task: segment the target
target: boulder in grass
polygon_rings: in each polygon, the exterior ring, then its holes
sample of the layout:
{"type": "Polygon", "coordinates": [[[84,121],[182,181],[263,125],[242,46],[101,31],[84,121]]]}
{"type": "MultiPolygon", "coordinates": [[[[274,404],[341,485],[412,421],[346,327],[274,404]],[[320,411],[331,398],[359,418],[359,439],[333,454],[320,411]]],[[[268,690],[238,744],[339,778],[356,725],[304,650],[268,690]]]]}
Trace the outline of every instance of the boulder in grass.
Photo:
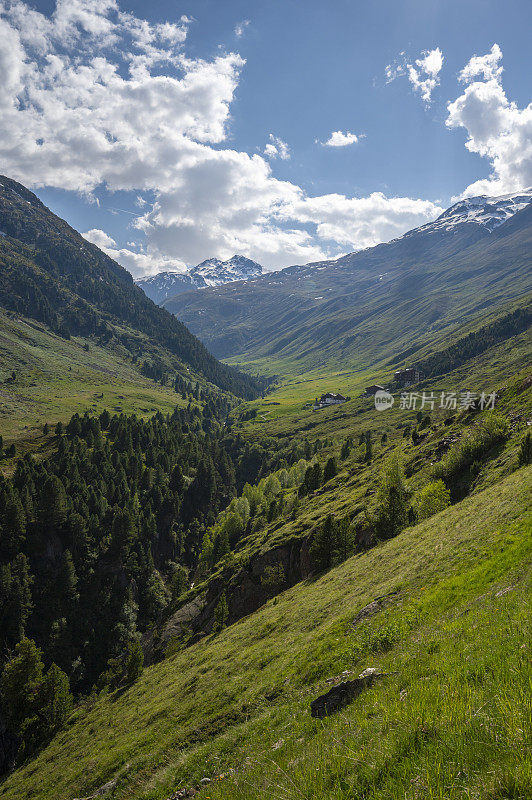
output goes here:
{"type": "Polygon", "coordinates": [[[369,687],[378,679],[385,677],[386,673],[381,673],[375,668],[367,668],[355,679],[351,681],[345,681],[333,687],[326,693],[315,699],[311,704],[311,716],[317,718],[321,719],[342,709],[354,700],[364,690],[369,687]]]}

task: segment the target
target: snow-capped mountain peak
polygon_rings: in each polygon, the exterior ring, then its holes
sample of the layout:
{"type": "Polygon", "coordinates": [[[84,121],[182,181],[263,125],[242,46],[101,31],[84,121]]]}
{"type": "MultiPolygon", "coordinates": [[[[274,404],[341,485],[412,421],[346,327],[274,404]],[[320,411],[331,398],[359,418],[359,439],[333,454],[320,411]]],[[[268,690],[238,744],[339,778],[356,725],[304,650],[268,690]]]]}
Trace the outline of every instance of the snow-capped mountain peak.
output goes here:
{"type": "Polygon", "coordinates": [[[243,256],[235,255],[226,261],[215,258],[208,259],[188,271],[190,275],[199,284],[198,288],[205,286],[216,286],[235,281],[245,280],[262,275],[262,266],[255,262],[243,256]]]}
{"type": "Polygon", "coordinates": [[[481,225],[490,231],[490,232],[516,213],[526,207],[532,200],[532,189],[528,189],[516,194],[509,194],[496,197],[478,196],[464,199],[456,203],[444,212],[436,221],[448,227],[465,222],[473,222],[481,225]]]}
{"type": "Polygon", "coordinates": [[[177,272],[168,271],[136,279],[136,282],[154,302],[161,304],[171,297],[184,292],[213,286],[217,286],[234,281],[248,280],[262,275],[263,269],[261,265],[243,256],[235,255],[226,261],[211,257],[185,272],[177,272]]]}
{"type": "Polygon", "coordinates": [[[460,225],[471,223],[479,225],[491,232],[516,213],[524,209],[532,200],[532,189],[527,189],[516,193],[492,197],[483,195],[463,199],[452,205],[433,222],[424,225],[406,234],[408,236],[422,232],[450,231],[460,225]]]}

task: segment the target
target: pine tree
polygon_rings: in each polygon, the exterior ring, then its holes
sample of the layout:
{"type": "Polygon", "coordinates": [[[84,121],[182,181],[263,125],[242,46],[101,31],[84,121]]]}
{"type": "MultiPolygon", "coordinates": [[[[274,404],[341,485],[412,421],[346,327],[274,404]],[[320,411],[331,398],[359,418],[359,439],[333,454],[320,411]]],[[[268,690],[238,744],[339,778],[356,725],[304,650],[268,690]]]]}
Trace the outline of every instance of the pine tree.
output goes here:
{"type": "Polygon", "coordinates": [[[340,456],[342,460],[344,460],[349,456],[351,449],[351,443],[349,439],[346,439],[342,445],[341,454],[340,456]]]}
{"type": "Polygon", "coordinates": [[[336,547],[336,525],[332,515],[328,515],[323,523],[317,527],[314,533],[310,549],[310,555],[315,566],[318,571],[323,571],[331,567],[333,554],[336,547]]]}
{"type": "Polygon", "coordinates": [[[42,733],[41,737],[43,742],[50,738],[61,729],[73,710],[73,700],[67,675],[55,664],[52,664],[48,670],[38,689],[36,701],[39,711],[39,716],[42,733]]]}
{"type": "Polygon", "coordinates": [[[377,497],[377,506],[372,520],[377,536],[382,539],[388,539],[398,534],[408,523],[408,513],[410,505],[410,493],[405,482],[403,469],[398,457],[394,455],[389,459],[381,476],[381,482],[377,497]]]}
{"type": "Polygon", "coordinates": [[[355,550],[355,532],[348,517],[345,517],[337,523],[335,542],[335,555],[339,563],[343,562],[353,554],[355,550]]]}
{"type": "Polygon", "coordinates": [[[125,672],[126,670],[126,679],[129,684],[134,683],[139,678],[143,671],[144,657],[143,651],[140,642],[136,639],[129,642],[127,650],[125,672]]]}
{"type": "Polygon", "coordinates": [[[55,592],[59,602],[63,608],[72,610],[74,603],[78,600],[79,596],[76,589],[78,581],[72,557],[70,551],[66,550],[63,555],[60,569],[55,586],[55,592]]]}
{"type": "Polygon", "coordinates": [[[229,539],[227,527],[223,526],[220,532],[215,539],[212,554],[212,565],[216,564],[220,559],[230,551],[229,539]]]}
{"type": "Polygon", "coordinates": [[[336,460],[333,456],[327,460],[324,470],[323,477],[323,482],[326,483],[337,475],[337,465],[336,460]]]}
{"type": "Polygon", "coordinates": [[[0,641],[2,645],[2,650],[10,650],[20,639],[24,637],[27,621],[33,608],[31,589],[33,579],[30,573],[28,561],[24,553],[19,553],[11,563],[0,567],[0,641]]]}
{"type": "Polygon", "coordinates": [[[10,485],[0,486],[0,556],[7,561],[19,552],[25,537],[26,527],[26,519],[23,507],[18,492],[10,485]]]}
{"type": "Polygon", "coordinates": [[[227,600],[225,591],[223,591],[219,601],[214,610],[214,622],[213,631],[220,631],[226,626],[229,612],[227,600]]]}
{"type": "Polygon", "coordinates": [[[31,722],[35,715],[36,699],[42,681],[43,669],[43,663],[41,659],[41,652],[32,640],[24,638],[16,646],[14,655],[5,666],[0,679],[0,696],[9,731],[22,740],[22,750],[28,749],[34,734],[29,730],[31,722]]]}
{"type": "Polygon", "coordinates": [[[54,475],[47,478],[44,484],[41,496],[41,516],[45,523],[53,527],[61,525],[65,520],[68,506],[66,493],[63,483],[57,476],[54,475]]]}
{"type": "Polygon", "coordinates": [[[127,509],[122,510],[118,509],[114,513],[111,529],[111,549],[116,554],[124,554],[128,552],[133,541],[135,532],[133,522],[127,509]]]}
{"type": "Polygon", "coordinates": [[[372,439],[372,435],[371,431],[367,431],[365,439],[365,455],[364,459],[366,463],[370,463],[372,459],[373,452],[372,439]]]}

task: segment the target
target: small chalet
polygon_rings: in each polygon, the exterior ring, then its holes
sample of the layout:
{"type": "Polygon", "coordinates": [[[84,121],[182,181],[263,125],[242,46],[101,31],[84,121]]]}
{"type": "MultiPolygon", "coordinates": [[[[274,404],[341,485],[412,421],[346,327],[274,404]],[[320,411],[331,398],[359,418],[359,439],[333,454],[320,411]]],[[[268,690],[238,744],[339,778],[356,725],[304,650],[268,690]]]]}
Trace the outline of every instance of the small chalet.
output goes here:
{"type": "Polygon", "coordinates": [[[317,410],[327,406],[341,404],[347,401],[347,398],[342,395],[338,393],[328,393],[322,394],[321,398],[317,398],[312,409],[317,410]]]}
{"type": "Polygon", "coordinates": [[[385,391],[384,387],[380,385],[371,385],[373,386],[365,387],[365,389],[364,396],[369,397],[369,396],[373,396],[379,391],[385,391]]]}

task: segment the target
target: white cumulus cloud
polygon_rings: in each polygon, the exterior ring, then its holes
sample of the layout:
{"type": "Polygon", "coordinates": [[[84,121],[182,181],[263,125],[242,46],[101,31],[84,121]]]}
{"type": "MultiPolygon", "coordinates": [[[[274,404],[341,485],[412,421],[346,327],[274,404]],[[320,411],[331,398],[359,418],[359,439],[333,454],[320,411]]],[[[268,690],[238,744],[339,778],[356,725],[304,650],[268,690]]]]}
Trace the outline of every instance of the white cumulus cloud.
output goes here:
{"type": "Polygon", "coordinates": [[[389,83],[401,76],[406,76],[414,90],[420,94],[424,103],[429,106],[432,101],[432,93],[440,82],[439,74],[443,65],[444,57],[440,47],[430,50],[424,50],[419,58],[412,63],[408,61],[406,54],[402,52],[398,60],[392,64],[387,65],[385,69],[386,82],[389,83]]]}
{"type": "Polygon", "coordinates": [[[502,65],[499,63],[502,59],[502,51],[498,44],[494,43],[489,53],[482,56],[473,56],[460,73],[460,80],[466,83],[470,82],[476,77],[480,76],[487,81],[493,79],[499,81],[501,77],[503,69],[502,65]]]}
{"type": "Polygon", "coordinates": [[[270,133],[269,136],[269,140],[264,149],[264,155],[269,158],[279,158],[283,160],[286,160],[290,158],[290,150],[288,144],[278,137],[277,137],[270,133]]]}
{"type": "Polygon", "coordinates": [[[81,234],[88,241],[94,244],[101,249],[107,248],[116,247],[116,241],[101,229],[92,229],[84,233],[81,234]]]}
{"type": "Polygon", "coordinates": [[[492,168],[490,177],[475,182],[466,188],[463,197],[481,194],[495,195],[513,192],[532,185],[532,104],[522,108],[508,98],[502,84],[502,50],[495,43],[490,52],[484,56],[474,56],[460,73],[460,80],[467,85],[461,95],[448,105],[448,114],[446,125],[450,128],[464,128],[468,135],[466,146],[470,151],[488,159],[492,168]]]}
{"type": "Polygon", "coordinates": [[[120,248],[114,239],[101,229],[91,229],[81,235],[88,241],[94,244],[136,276],[147,275],[162,271],[174,271],[178,272],[186,270],[186,265],[178,259],[170,258],[159,253],[147,253],[141,248],[129,249],[136,246],[134,242],[128,242],[128,248],[120,248]]]}
{"type": "Polygon", "coordinates": [[[435,217],[441,209],[429,201],[372,194],[365,199],[334,195],[311,197],[296,183],[276,179],[271,165],[291,155],[287,144],[271,133],[264,152],[252,155],[230,148],[227,141],[231,106],[245,62],[238,53],[220,53],[209,60],[187,56],[186,41],[190,21],[184,17],[176,23],[152,24],[120,9],[117,0],[58,0],[53,14],[46,16],[18,0],[0,4],[0,163],[7,174],[31,187],[53,186],[91,197],[96,189],[133,192],[140,216],[131,215],[131,226],[145,235],[142,246],[122,248],[100,229],[85,234],[136,275],[193,264],[213,255],[226,258],[240,252],[271,268],[322,259],[382,241],[435,217]]]}
{"type": "Polygon", "coordinates": [[[327,141],[323,142],[323,146],[334,147],[344,147],[352,144],[356,144],[359,140],[359,136],[348,131],[345,132],[339,131],[333,131],[327,141]]]}

